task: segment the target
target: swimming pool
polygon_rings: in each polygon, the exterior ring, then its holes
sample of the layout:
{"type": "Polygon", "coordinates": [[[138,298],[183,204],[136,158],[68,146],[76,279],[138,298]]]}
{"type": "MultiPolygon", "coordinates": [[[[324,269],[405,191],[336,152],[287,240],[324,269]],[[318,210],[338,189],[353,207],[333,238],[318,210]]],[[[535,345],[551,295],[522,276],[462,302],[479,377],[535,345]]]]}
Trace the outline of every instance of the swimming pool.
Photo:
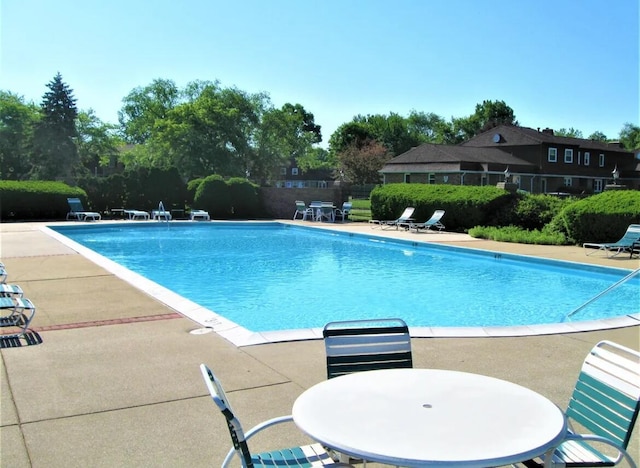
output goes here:
{"type": "Polygon", "coordinates": [[[513,327],[551,324],[563,321],[577,322],[616,317],[638,312],[640,281],[637,276],[568,319],[568,314],[627,274],[627,270],[591,266],[462,248],[405,241],[391,241],[364,235],[328,232],[273,222],[259,223],[162,223],[55,226],[51,229],[211,311],[233,323],[254,332],[317,328],[332,320],[400,316],[412,327],[513,327]]]}

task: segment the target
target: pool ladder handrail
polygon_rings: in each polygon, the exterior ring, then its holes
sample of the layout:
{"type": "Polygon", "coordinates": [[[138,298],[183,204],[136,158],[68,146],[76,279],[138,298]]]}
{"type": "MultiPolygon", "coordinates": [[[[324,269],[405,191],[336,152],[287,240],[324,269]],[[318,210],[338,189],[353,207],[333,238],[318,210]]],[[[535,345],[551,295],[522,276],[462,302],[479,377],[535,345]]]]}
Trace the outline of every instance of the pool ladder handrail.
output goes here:
{"type": "Polygon", "coordinates": [[[586,302],[574,310],[569,313],[564,317],[563,321],[571,317],[604,295],[608,293],[619,286],[623,284],[635,276],[640,272],[640,267],[627,275],[598,294],[590,299],[586,302]]]}
{"type": "Polygon", "coordinates": [[[163,219],[161,218],[164,218],[164,221],[168,224],[169,220],[166,215],[166,212],[162,201],[160,201],[158,207],[158,222],[161,222],[163,219]]]}

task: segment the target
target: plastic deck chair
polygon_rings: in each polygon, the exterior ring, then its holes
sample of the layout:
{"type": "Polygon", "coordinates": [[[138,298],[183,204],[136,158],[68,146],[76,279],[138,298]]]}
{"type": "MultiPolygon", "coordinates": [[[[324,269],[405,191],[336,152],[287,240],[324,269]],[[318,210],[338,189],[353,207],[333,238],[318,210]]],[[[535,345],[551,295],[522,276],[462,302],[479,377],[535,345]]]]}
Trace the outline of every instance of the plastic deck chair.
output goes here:
{"type": "Polygon", "coordinates": [[[638,416],[640,405],[640,353],[610,341],[601,341],[595,345],[584,361],[566,412],[569,424],[569,430],[563,442],[543,460],[542,457],[523,463],[528,467],[540,467],[547,461],[547,466],[588,467],[614,466],[625,460],[632,468],[636,465],[627,450],[633,428],[638,416]],[[579,433],[572,427],[577,424],[584,428],[585,433],[579,433]]]}
{"type": "Polygon", "coordinates": [[[36,309],[35,305],[28,299],[21,297],[0,297],[0,309],[4,314],[0,317],[0,338],[4,339],[13,338],[22,338],[29,331],[28,328],[35,315],[36,309]],[[14,329],[7,333],[5,329],[14,329]]]}
{"type": "Polygon", "coordinates": [[[327,378],[331,378],[360,371],[396,368],[409,368],[413,367],[411,344],[411,339],[407,325],[403,320],[395,318],[343,321],[330,322],[324,326],[323,333],[326,354],[327,378]]]}
{"type": "Polygon", "coordinates": [[[341,208],[336,209],[334,214],[335,218],[340,218],[343,223],[348,217],[351,211],[352,207],[352,203],[350,202],[344,202],[341,208]]]}
{"type": "Polygon", "coordinates": [[[438,229],[438,231],[442,231],[445,227],[440,221],[445,214],[445,210],[435,210],[431,217],[423,223],[415,223],[411,222],[404,226],[410,229],[415,229],[416,233],[421,229],[428,231],[432,228],[438,229]]]}
{"type": "Polygon", "coordinates": [[[96,212],[85,211],[82,204],[81,200],[78,198],[66,198],[70,209],[65,218],[68,220],[74,219],[79,221],[98,220],[102,219],[100,213],[96,212]]]}
{"type": "Polygon", "coordinates": [[[307,220],[309,216],[314,220],[314,213],[313,209],[305,205],[304,201],[297,200],[295,201],[296,209],[292,220],[296,220],[300,215],[302,220],[307,220]]]}
{"type": "Polygon", "coordinates": [[[350,465],[335,463],[323,447],[318,443],[310,445],[296,447],[255,454],[250,452],[247,442],[251,437],[263,430],[274,425],[292,421],[291,415],[274,418],[261,423],[244,433],[240,422],[236,417],[233,412],[220,382],[213,373],[205,364],[201,364],[200,369],[208,390],[215,404],[225,417],[233,444],[233,448],[229,452],[222,464],[223,468],[228,466],[235,453],[240,459],[243,467],[247,468],[258,467],[291,467],[348,466],[350,465]]]}
{"type": "Polygon", "coordinates": [[[583,245],[586,255],[601,251],[604,251],[608,257],[613,257],[624,252],[633,252],[634,243],[640,242],[640,224],[633,224],[628,226],[627,230],[621,239],[616,242],[608,243],[584,243],[583,245]]]}
{"type": "Polygon", "coordinates": [[[415,210],[415,207],[407,207],[400,216],[400,217],[395,220],[386,220],[388,221],[380,220],[369,220],[369,223],[372,224],[372,228],[379,227],[381,228],[396,227],[397,230],[400,225],[406,225],[412,221],[412,217],[415,210]]]}

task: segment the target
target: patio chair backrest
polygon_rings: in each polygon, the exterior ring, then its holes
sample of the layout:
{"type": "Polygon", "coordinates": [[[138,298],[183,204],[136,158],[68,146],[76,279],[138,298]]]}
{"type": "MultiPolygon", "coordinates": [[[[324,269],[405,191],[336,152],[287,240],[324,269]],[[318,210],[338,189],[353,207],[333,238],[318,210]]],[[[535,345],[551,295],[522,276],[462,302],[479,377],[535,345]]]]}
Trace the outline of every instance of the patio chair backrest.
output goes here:
{"type": "Polygon", "coordinates": [[[67,201],[69,205],[71,212],[81,212],[85,211],[82,204],[81,200],[78,198],[67,198],[67,201]]]}
{"type": "Polygon", "coordinates": [[[233,445],[241,460],[244,467],[252,468],[253,464],[251,456],[240,421],[235,417],[222,386],[220,382],[209,368],[205,364],[201,364],[200,369],[210,394],[215,404],[220,410],[225,418],[229,430],[233,445]]]}
{"type": "Polygon", "coordinates": [[[386,319],[358,320],[330,322],[324,326],[323,333],[326,354],[327,378],[331,378],[360,371],[396,368],[409,368],[413,366],[411,346],[411,339],[408,327],[402,319],[386,319]]]}
{"type": "Polygon", "coordinates": [[[619,242],[624,242],[629,241],[631,244],[632,242],[640,240],[640,225],[636,224],[631,224],[627,229],[627,230],[624,235],[620,240],[619,242]]]}
{"type": "Polygon", "coordinates": [[[414,207],[407,207],[398,219],[401,220],[405,220],[412,217],[413,213],[414,213],[415,209],[414,207]]]}
{"type": "Polygon", "coordinates": [[[583,426],[590,433],[608,438],[626,449],[640,409],[640,353],[610,341],[600,341],[590,352],[584,362],[566,412],[567,417],[583,426]]]}

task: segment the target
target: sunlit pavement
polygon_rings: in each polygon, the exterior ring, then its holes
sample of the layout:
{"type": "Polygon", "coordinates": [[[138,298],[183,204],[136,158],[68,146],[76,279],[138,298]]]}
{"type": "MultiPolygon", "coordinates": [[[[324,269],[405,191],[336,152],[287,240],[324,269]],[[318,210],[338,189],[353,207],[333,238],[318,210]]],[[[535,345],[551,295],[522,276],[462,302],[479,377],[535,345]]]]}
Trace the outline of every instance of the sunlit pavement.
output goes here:
{"type": "MultiPolygon", "coordinates": [[[[325,379],[324,350],[321,339],[237,347],[216,333],[188,333],[202,327],[41,231],[42,223],[1,223],[0,256],[9,274],[8,282],[19,284],[38,308],[32,327],[42,336],[43,344],[0,350],[2,366],[0,384],[0,467],[135,467],[218,466],[231,443],[224,421],[209,398],[197,365],[207,363],[223,382],[233,405],[247,429],[266,418],[289,413],[296,397],[307,388],[325,379]]],[[[601,339],[609,339],[640,350],[640,325],[596,331],[515,337],[453,338],[413,338],[414,366],[443,368],[480,373],[516,382],[542,393],[560,406],[565,407],[582,361],[589,349],[601,339]]],[[[336,229],[411,240],[434,242],[631,269],[639,268],[640,261],[623,256],[612,259],[586,255],[580,247],[524,246],[475,240],[463,234],[425,233],[373,229],[366,223],[323,224],[303,223],[314,227],[336,229]]],[[[301,443],[306,441],[292,425],[266,432],[252,444],[255,450],[301,443]]],[[[632,455],[640,460],[640,438],[637,428],[630,444],[632,455]]],[[[637,312],[640,305],[621,304],[637,312]]],[[[499,308],[499,298],[481,298],[494,301],[499,308]]]]}

